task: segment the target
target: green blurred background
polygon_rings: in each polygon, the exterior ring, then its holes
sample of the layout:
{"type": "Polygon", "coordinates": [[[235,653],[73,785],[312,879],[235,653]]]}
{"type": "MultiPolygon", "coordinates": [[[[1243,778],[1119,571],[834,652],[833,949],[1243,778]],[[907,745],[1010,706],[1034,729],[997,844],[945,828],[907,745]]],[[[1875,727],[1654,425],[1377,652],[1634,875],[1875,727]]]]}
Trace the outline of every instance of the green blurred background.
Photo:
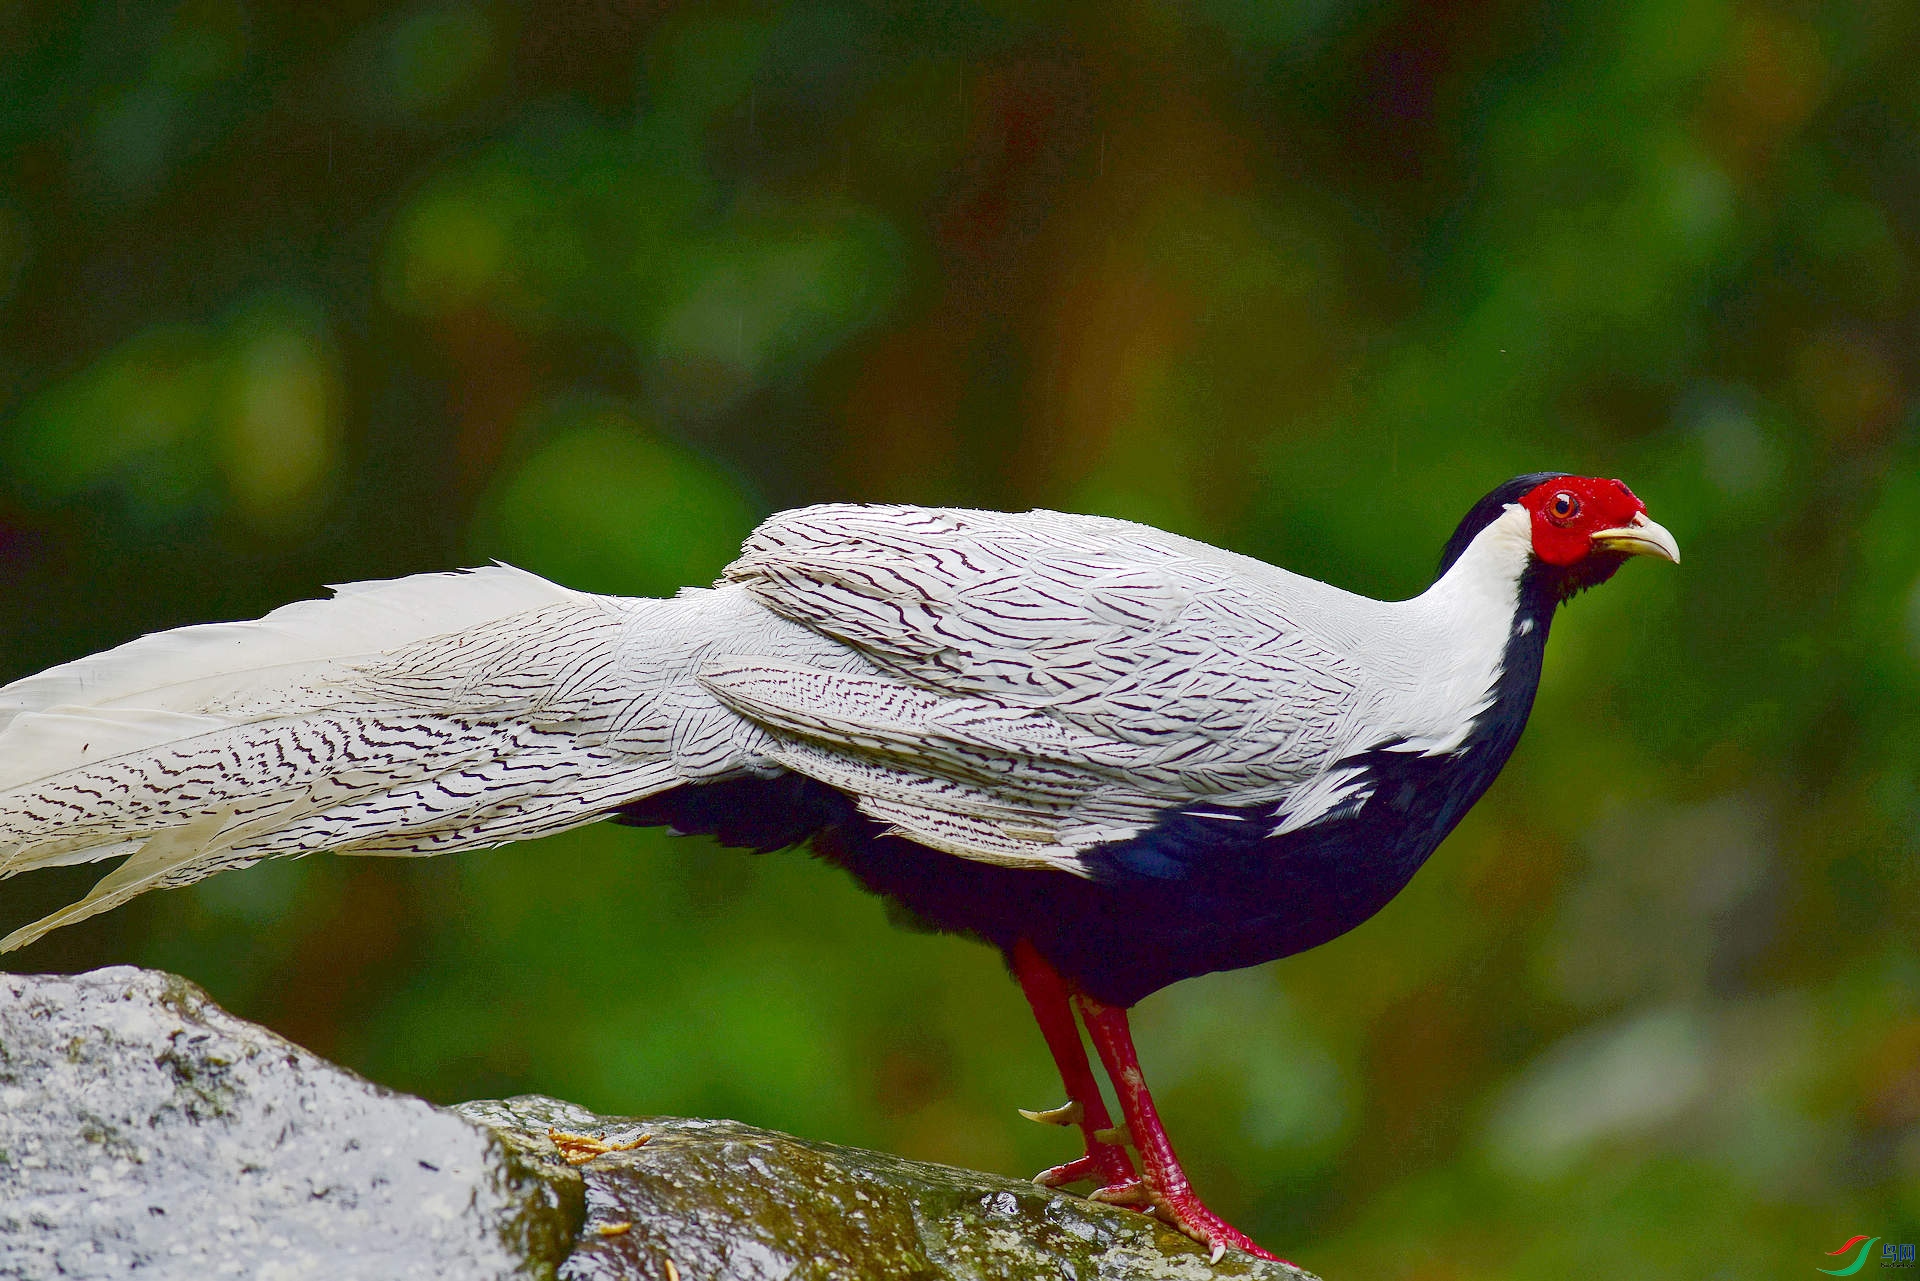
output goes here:
{"type": "MultiPolygon", "coordinates": [[[[1453,522],[1499,479],[1550,466],[1625,477],[1681,541],[1685,565],[1636,564],[1561,619],[1531,729],[1504,777],[1408,890],[1373,922],[1310,955],[1161,992],[1137,1016],[1145,1063],[1202,1192],[1259,1239],[1334,1279],[1805,1276],[1852,1233],[1911,1240],[1920,1226],[1920,407],[1920,2],[1146,0],[740,5],[0,1],[0,677],[12,678],[159,627],[256,614],[332,583],[504,559],[578,587],[648,595],[711,579],[759,515],[823,498],[1068,508],[1146,519],[1378,596],[1419,591],[1453,522]]],[[[435,862],[305,859],[150,897],[8,959],[37,970],[131,961],[186,973],[227,1005],[387,1084],[442,1100],[544,1090],[611,1112],[717,1115],[1017,1175],[1070,1156],[1070,1140],[1012,1112],[1059,1101],[1050,1061],[998,959],[972,943],[899,931],[840,874],[796,853],[757,858],[605,825],[558,839],[435,862]]],[[[7,883],[0,929],[77,897],[100,871],[78,867],[7,883]]]]}

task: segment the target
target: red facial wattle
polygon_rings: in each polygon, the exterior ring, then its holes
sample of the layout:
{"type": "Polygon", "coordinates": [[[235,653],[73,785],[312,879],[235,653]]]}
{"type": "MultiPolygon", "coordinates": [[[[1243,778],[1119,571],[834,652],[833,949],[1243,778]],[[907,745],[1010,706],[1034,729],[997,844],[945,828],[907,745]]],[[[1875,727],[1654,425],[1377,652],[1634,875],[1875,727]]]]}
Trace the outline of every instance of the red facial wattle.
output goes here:
{"type": "Polygon", "coordinates": [[[1519,500],[1531,517],[1533,550],[1542,561],[1559,566],[1573,565],[1597,550],[1636,554],[1651,554],[1678,561],[1677,546],[1669,533],[1647,517],[1645,505],[1618,479],[1560,476],[1539,485],[1519,500]]]}

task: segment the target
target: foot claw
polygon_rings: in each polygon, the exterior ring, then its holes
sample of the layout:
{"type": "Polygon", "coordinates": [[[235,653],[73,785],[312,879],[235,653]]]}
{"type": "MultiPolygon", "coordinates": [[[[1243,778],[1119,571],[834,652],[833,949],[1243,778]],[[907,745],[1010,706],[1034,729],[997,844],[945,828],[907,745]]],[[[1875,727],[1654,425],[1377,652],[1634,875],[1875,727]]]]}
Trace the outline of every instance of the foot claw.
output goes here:
{"type": "Polygon", "coordinates": [[[1094,1131],[1090,1136],[1094,1141],[1118,1147],[1131,1146],[1133,1142],[1131,1134],[1124,1121],[1114,1126],[1094,1131]]]}
{"type": "Polygon", "coordinates": [[[1207,1248],[1211,1264],[1218,1264],[1227,1249],[1232,1248],[1263,1259],[1286,1262],[1258,1245],[1249,1237],[1216,1214],[1195,1196],[1190,1188],[1178,1190],[1168,1196],[1157,1192],[1149,1177],[1142,1179],[1142,1196],[1151,1200],[1153,1213],[1162,1221],[1207,1248]]]}
{"type": "Polygon", "coordinates": [[[1152,1204],[1145,1183],[1136,1176],[1118,1177],[1103,1168],[1094,1155],[1087,1155],[1041,1172],[1032,1179],[1038,1185],[1053,1188],[1084,1181],[1104,1181],[1087,1195],[1088,1200],[1122,1207],[1143,1208],[1152,1204]]]}
{"type": "Polygon", "coordinates": [[[1210,1264],[1217,1265],[1229,1247],[1259,1258],[1280,1262],[1287,1262],[1256,1244],[1247,1236],[1197,1202],[1175,1203],[1160,1201],[1155,1204],[1156,1213],[1162,1220],[1209,1249],[1210,1264]]]}
{"type": "Polygon", "coordinates": [[[1100,1203],[1133,1208],[1146,1207],[1152,1202],[1144,1181],[1136,1179],[1104,1185],[1089,1192],[1086,1199],[1100,1203]]]}
{"type": "Polygon", "coordinates": [[[1044,1187],[1058,1187],[1099,1177],[1100,1172],[1092,1156],[1082,1156],[1066,1163],[1045,1170],[1033,1176],[1033,1182],[1044,1187]]]}
{"type": "Polygon", "coordinates": [[[1079,1124],[1085,1111],[1078,1101],[1072,1101],[1054,1109],[1038,1110],[1017,1109],[1021,1115],[1028,1120],[1038,1123],[1065,1127],[1079,1124]]]}

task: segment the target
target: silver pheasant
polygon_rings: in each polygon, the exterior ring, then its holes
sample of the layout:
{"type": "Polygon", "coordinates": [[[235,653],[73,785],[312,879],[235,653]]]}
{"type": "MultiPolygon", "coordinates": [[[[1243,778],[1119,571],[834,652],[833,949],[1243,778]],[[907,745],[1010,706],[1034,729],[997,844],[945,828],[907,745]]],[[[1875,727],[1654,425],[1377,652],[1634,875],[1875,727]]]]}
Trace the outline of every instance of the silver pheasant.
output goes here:
{"type": "MultiPolygon", "coordinates": [[[[842,504],[783,513],[760,526],[718,584],[659,601],[579,593],[506,566],[350,585],[259,619],[158,633],[0,688],[0,875],[126,856],[83,900],[0,939],[4,951],[141,894],[271,858],[314,853],[430,856],[546,835],[617,814],[763,847],[811,838],[871,888],[1008,951],[1080,1105],[1089,1102],[1057,1024],[1069,994],[1103,1046],[1096,1017],[1180,976],[1295,952],[1351,927],[1391,897],[1498,771],[1525,721],[1553,607],[1641,552],[1678,560],[1673,541],[1620,482],[1541,473],[1502,485],[1468,513],[1431,588],[1404,602],[1378,602],[1191,540],[1116,519],[842,504]]],[[[1144,1181],[1081,1107],[1092,1164],[1051,1173],[1104,1179],[1110,1200],[1141,1196],[1172,1222],[1214,1244],[1252,1245],[1170,1182],[1179,1167],[1141,1147],[1144,1181]]]]}

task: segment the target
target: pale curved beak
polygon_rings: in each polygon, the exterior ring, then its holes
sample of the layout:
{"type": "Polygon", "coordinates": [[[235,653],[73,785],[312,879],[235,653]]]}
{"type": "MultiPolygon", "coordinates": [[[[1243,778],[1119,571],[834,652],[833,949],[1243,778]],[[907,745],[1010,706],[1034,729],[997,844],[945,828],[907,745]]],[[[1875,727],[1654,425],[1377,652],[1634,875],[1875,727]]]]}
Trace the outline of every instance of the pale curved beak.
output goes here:
{"type": "Polygon", "coordinates": [[[1627,526],[1598,531],[1591,535],[1591,542],[1594,546],[1631,555],[1655,555],[1678,565],[1681,559],[1676,540],[1667,529],[1640,512],[1627,526]]]}

